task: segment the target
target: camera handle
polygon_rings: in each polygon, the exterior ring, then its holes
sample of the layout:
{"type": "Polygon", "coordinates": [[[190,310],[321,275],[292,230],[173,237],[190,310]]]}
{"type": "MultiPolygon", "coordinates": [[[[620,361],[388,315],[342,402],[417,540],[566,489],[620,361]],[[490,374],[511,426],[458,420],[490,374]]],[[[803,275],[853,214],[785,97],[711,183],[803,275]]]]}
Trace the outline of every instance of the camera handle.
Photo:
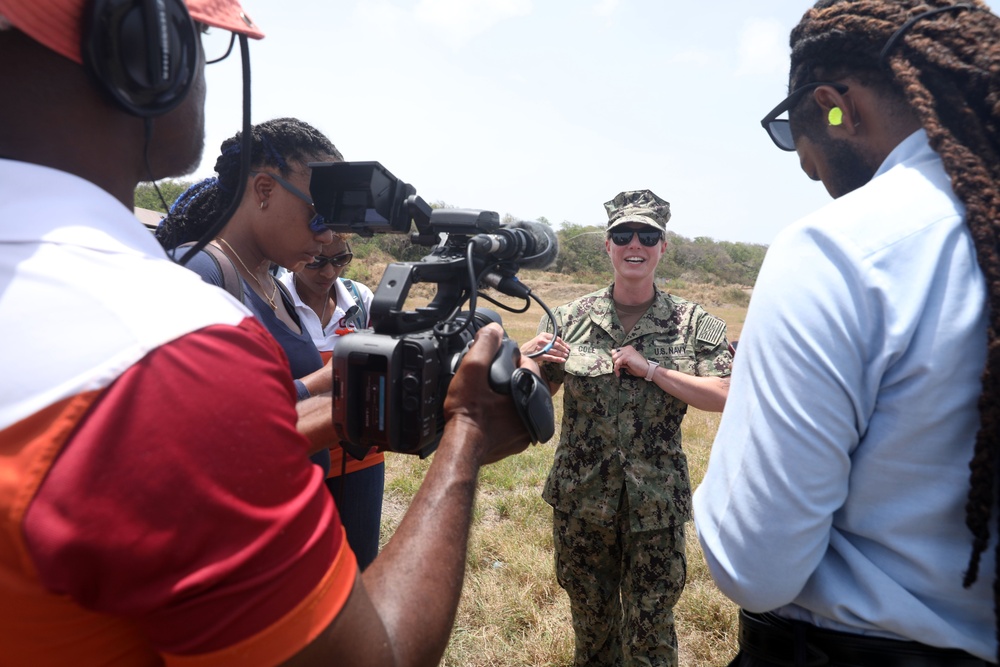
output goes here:
{"type": "Polygon", "coordinates": [[[382,279],[375,291],[371,306],[371,322],[376,333],[395,336],[427,330],[443,320],[465,297],[464,286],[453,278],[465,270],[465,259],[455,254],[432,254],[417,262],[394,262],[386,266],[382,279]],[[413,310],[402,310],[412,285],[421,282],[432,282],[437,284],[437,291],[431,303],[413,310]]]}
{"type": "MultiPolygon", "coordinates": [[[[504,395],[510,395],[520,418],[529,434],[532,444],[549,441],[554,433],[554,414],[551,394],[546,382],[536,374],[517,365],[520,359],[521,352],[516,342],[505,335],[489,369],[488,378],[489,387],[495,392],[504,395]]],[[[468,344],[459,358],[458,363],[468,350],[468,344]]]]}

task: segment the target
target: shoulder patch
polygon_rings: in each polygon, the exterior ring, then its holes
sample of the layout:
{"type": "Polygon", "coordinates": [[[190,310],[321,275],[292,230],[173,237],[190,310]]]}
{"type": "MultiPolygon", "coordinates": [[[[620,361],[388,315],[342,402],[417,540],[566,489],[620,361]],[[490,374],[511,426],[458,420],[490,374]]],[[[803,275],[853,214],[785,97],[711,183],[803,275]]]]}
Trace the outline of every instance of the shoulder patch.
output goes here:
{"type": "Polygon", "coordinates": [[[699,320],[696,336],[697,340],[713,346],[718,345],[721,341],[724,335],[726,328],[725,322],[721,319],[710,315],[706,315],[699,320]]]}

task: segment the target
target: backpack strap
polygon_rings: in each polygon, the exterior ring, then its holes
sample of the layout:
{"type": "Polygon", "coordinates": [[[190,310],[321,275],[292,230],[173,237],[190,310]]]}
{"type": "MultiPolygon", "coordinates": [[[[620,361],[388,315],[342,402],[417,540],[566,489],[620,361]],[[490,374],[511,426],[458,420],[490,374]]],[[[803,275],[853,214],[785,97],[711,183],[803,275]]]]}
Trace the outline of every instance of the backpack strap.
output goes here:
{"type": "MultiPolygon", "coordinates": [[[[222,277],[222,288],[242,303],[244,303],[244,298],[242,282],[234,262],[218,247],[210,243],[204,246],[203,250],[212,258],[222,277]]],[[[183,244],[177,247],[190,247],[195,244],[193,242],[183,244]]]]}
{"type": "Polygon", "coordinates": [[[297,316],[295,313],[295,301],[288,287],[280,280],[274,277],[275,284],[282,294],[287,306],[289,313],[297,320],[297,316]]]}
{"type": "Polygon", "coordinates": [[[279,290],[285,303],[288,314],[300,329],[305,333],[300,317],[298,314],[294,299],[290,290],[281,280],[274,278],[275,284],[279,290]]]}
{"type": "Polygon", "coordinates": [[[365,328],[369,322],[368,312],[359,290],[354,282],[349,279],[344,278],[340,279],[351,293],[355,302],[359,308],[359,312],[352,318],[357,324],[359,329],[365,328]]]}

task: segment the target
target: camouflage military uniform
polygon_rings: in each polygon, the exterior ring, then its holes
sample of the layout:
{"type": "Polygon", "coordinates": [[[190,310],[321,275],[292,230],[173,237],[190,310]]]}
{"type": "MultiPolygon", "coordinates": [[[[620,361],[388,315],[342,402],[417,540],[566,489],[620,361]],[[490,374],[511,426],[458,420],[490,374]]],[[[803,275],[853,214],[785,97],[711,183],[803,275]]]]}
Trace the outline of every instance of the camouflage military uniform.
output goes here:
{"type": "MultiPolygon", "coordinates": [[[[619,321],[612,297],[613,285],[555,309],[560,336],[571,348],[565,364],[545,364],[540,368],[548,380],[564,384],[564,410],[560,440],[542,497],[553,506],[557,578],[570,597],[576,636],[576,665],[650,664],[677,665],[672,609],[685,582],[684,524],[691,516],[691,490],[679,427],[688,405],[663,391],[656,384],[622,373],[620,378],[614,377],[611,350],[628,345],[665,368],[699,376],[729,376],[731,365],[725,323],[696,304],[657,290],[653,304],[627,335],[619,321]]],[[[538,331],[552,330],[546,317],[538,331]]]]}

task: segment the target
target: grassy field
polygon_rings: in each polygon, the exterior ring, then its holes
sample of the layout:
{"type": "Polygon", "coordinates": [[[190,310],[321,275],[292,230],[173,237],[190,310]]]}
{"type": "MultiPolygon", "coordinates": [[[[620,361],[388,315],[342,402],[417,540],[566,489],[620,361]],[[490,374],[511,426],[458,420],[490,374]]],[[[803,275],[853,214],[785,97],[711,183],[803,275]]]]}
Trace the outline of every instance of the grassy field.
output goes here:
{"type": "MultiPolygon", "coordinates": [[[[562,666],[572,663],[573,640],[567,599],[554,577],[550,508],[540,496],[558,438],[558,434],[548,443],[529,448],[526,452],[482,469],[475,509],[464,591],[453,634],[442,664],[453,667],[562,666]]],[[[725,666],[736,651],[736,607],[713,586],[692,526],[687,525],[688,581],[676,611],[682,666],[725,666]]],[[[428,463],[410,455],[386,455],[386,491],[382,530],[383,543],[389,539],[424,476],[428,463]]],[[[665,286],[668,291],[700,303],[711,313],[727,320],[730,341],[739,338],[750,292],[740,288],[673,283],[665,286]]],[[[683,422],[683,438],[693,484],[697,486],[703,475],[720,416],[691,409],[683,422]]],[[[527,272],[521,279],[552,308],[598,287],[566,282],[555,275],[527,272]]],[[[543,311],[535,304],[524,314],[502,313],[506,331],[519,343],[532,337],[543,311]]],[[[555,400],[557,429],[562,411],[561,393],[555,400]]],[[[426,576],[434,576],[431,565],[426,576]]]]}

